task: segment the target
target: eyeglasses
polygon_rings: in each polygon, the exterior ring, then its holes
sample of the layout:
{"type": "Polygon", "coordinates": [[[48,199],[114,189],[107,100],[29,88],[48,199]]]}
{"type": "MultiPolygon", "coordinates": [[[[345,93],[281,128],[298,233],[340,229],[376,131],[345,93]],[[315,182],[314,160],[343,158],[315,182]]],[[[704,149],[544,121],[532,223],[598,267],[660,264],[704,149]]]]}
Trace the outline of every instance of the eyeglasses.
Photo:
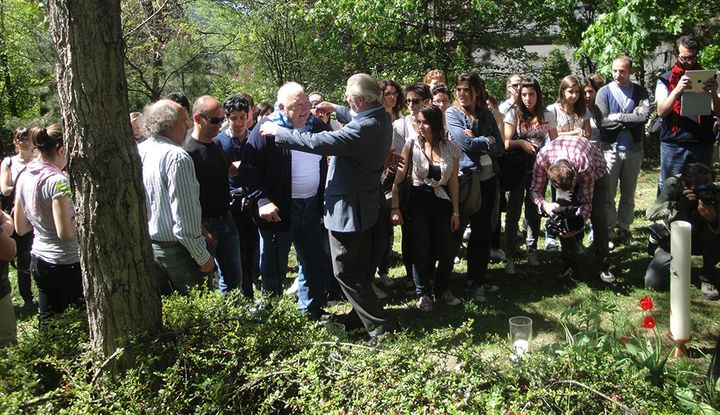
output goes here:
{"type": "Polygon", "coordinates": [[[416,99],[408,98],[407,100],[406,98],[406,103],[412,105],[418,104],[424,101],[423,99],[416,99]]]}
{"type": "Polygon", "coordinates": [[[199,115],[207,121],[212,124],[220,124],[224,121],[224,117],[211,117],[205,114],[201,113],[199,115]]]}
{"type": "Polygon", "coordinates": [[[400,94],[397,92],[391,92],[393,93],[387,92],[383,92],[383,96],[390,97],[396,97],[400,94]]]}
{"type": "Polygon", "coordinates": [[[434,105],[440,106],[444,104],[448,104],[450,101],[447,99],[441,99],[439,100],[434,100],[432,101],[434,105]]]}
{"type": "Polygon", "coordinates": [[[516,89],[520,88],[521,84],[520,83],[516,83],[514,84],[509,84],[508,87],[512,87],[512,88],[516,89]]]}
{"type": "Polygon", "coordinates": [[[682,62],[697,62],[698,56],[699,55],[695,54],[693,55],[678,55],[678,60],[682,62]]]}

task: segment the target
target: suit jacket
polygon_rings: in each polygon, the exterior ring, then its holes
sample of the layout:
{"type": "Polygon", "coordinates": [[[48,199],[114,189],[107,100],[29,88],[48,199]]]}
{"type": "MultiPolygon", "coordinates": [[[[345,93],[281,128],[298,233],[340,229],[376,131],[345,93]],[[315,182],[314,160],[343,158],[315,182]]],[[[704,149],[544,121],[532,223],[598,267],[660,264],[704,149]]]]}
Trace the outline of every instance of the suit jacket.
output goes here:
{"type": "MultiPolygon", "coordinates": [[[[341,130],[314,134],[279,128],[275,140],[278,146],[324,155],[331,156],[325,191],[324,210],[324,224],[327,229],[338,232],[357,232],[367,230],[376,223],[381,202],[384,198],[380,179],[392,136],[392,127],[389,116],[382,106],[368,111],[347,123],[341,130]]],[[[349,119],[349,108],[337,107],[338,119],[349,119]]]]}

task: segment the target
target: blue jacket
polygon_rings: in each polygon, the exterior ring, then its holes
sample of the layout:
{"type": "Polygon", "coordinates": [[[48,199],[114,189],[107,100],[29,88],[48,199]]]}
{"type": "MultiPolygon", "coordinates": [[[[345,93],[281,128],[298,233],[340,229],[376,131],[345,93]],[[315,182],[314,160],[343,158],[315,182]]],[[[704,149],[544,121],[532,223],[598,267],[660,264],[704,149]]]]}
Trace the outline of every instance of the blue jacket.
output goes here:
{"type": "Polygon", "coordinates": [[[473,130],[472,122],[466,117],[464,113],[457,108],[453,106],[447,110],[445,115],[446,121],[446,127],[452,139],[459,144],[463,151],[459,161],[459,170],[464,171],[481,171],[480,156],[483,154],[487,154],[494,158],[504,155],[504,144],[498,127],[494,117],[490,111],[485,111],[485,119],[476,124],[483,129],[480,131],[473,130]],[[476,136],[472,138],[464,134],[464,129],[471,129],[476,136]]]}
{"type": "MultiPolygon", "coordinates": [[[[259,228],[285,231],[290,229],[292,193],[291,188],[292,156],[289,148],[276,146],[274,137],[260,135],[260,128],[256,127],[252,130],[242,157],[241,169],[242,175],[238,175],[239,183],[247,188],[248,192],[257,202],[258,208],[272,202],[279,208],[280,222],[267,222],[256,216],[255,220],[259,228]]],[[[328,167],[326,159],[322,158],[319,162],[320,178],[317,195],[322,199],[328,167]]],[[[312,132],[319,132],[329,130],[328,126],[323,123],[315,122],[312,132]]],[[[261,126],[265,121],[269,121],[269,117],[265,117],[256,124],[261,126]]]]}
{"type": "MultiPolygon", "coordinates": [[[[324,209],[324,224],[327,229],[338,232],[357,232],[367,230],[376,223],[381,202],[384,198],[380,178],[384,168],[384,162],[390,147],[392,128],[389,116],[383,107],[378,107],[347,123],[341,130],[314,134],[280,128],[275,138],[278,146],[322,155],[331,156],[325,192],[324,209]]],[[[349,108],[337,107],[338,120],[350,120],[349,108]]]]}

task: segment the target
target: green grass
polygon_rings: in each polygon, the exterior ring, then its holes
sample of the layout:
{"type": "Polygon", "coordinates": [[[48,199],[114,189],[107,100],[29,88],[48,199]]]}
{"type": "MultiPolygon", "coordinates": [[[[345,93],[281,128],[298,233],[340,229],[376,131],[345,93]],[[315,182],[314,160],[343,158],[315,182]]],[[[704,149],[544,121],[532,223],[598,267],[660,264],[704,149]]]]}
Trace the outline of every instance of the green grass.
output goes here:
{"type": "MultiPolygon", "coordinates": [[[[441,395],[426,396],[409,385],[421,385],[428,380],[464,385],[480,394],[475,408],[484,407],[488,413],[505,413],[492,410],[494,401],[502,402],[498,408],[519,408],[532,401],[536,408],[557,408],[563,394],[573,389],[556,389],[547,396],[542,384],[521,385],[516,391],[505,383],[494,385],[494,381],[511,382],[517,375],[519,379],[578,380],[601,386],[603,377],[590,379],[595,364],[602,368],[614,363],[592,362],[607,355],[583,355],[587,362],[571,363],[570,355],[559,355],[559,361],[537,361],[526,368],[510,364],[507,338],[509,317],[520,315],[530,316],[534,323],[534,350],[564,342],[566,337],[562,322],[574,333],[584,329],[577,319],[563,317],[563,313],[598,294],[603,303],[609,302],[616,305],[625,320],[635,327],[640,327],[644,315],[637,303],[645,294],[653,297],[659,334],[669,329],[669,294],[644,290],[643,276],[650,258],[646,251],[646,222],[643,211],[653,202],[658,173],[655,169],[641,172],[636,200],[636,218],[633,228],[634,243],[611,252],[615,265],[612,269],[618,279],[615,284],[605,284],[589,271],[590,258],[584,258],[577,277],[571,281],[559,278],[561,267],[559,254],[541,252],[541,266],[531,270],[520,261],[517,276],[504,275],[503,264],[491,264],[487,281],[500,286],[499,294],[489,296],[487,302],[477,303],[464,288],[465,260],[455,266],[451,290],[464,300],[462,306],[452,307],[438,304],[431,313],[423,313],[415,307],[415,296],[404,295],[401,289],[405,272],[400,262],[394,263],[390,273],[397,283],[386,303],[389,316],[397,322],[397,332],[380,343],[377,354],[364,352],[362,335],[346,335],[333,326],[322,327],[298,317],[290,317],[294,330],[305,326],[307,341],[320,346],[306,348],[284,361],[268,362],[267,369],[257,366],[256,373],[263,385],[274,384],[266,376],[282,364],[288,374],[277,379],[285,385],[317,381],[317,370],[326,370],[367,372],[369,384],[386,381],[387,395],[377,390],[346,399],[340,394],[327,403],[328,408],[336,408],[334,402],[341,402],[349,408],[362,408],[359,413],[367,413],[367,399],[379,399],[377,408],[408,408],[397,413],[420,413],[417,405],[425,399],[438,403],[450,397],[441,395]],[[387,375],[378,370],[378,365],[389,365],[387,375]],[[406,395],[408,391],[419,394],[417,399],[406,395]],[[482,362],[493,362],[485,372],[482,362]],[[343,345],[357,343],[357,350],[343,345]],[[462,362],[462,369],[456,369],[456,362],[462,362]],[[313,369],[315,363],[326,368],[313,369]]],[[[709,355],[717,339],[720,302],[705,301],[696,285],[691,291],[692,341],[688,344],[692,352],[689,359],[672,359],[670,365],[703,373],[709,362],[709,355]]],[[[21,302],[12,273],[13,298],[18,316],[20,342],[25,351],[37,341],[37,316],[31,313],[19,314],[21,302]]],[[[184,300],[174,297],[165,301],[166,323],[173,328],[175,316],[184,300]]],[[[199,306],[220,310],[224,305],[212,296],[197,294],[187,301],[198,301],[199,306]]],[[[309,413],[326,413],[308,406],[308,392],[298,392],[297,399],[307,399],[293,404],[309,413]]],[[[258,341],[268,335],[267,331],[286,317],[277,316],[281,319],[269,318],[258,330],[258,341]]],[[[128,377],[124,387],[138,387],[141,392],[127,392],[128,396],[138,393],[155,393],[128,377]]],[[[668,396],[659,396],[651,413],[674,413],[662,411],[668,396]]],[[[279,303],[278,312],[293,314],[293,305],[285,301],[279,303]]],[[[318,382],[318,393],[330,394],[334,387],[318,382]]],[[[623,373],[628,382],[642,382],[642,375],[623,373]]],[[[342,302],[329,309],[338,313],[348,310],[349,304],[342,302]]],[[[283,347],[297,347],[295,340],[280,339],[287,342],[283,347]]],[[[286,399],[295,395],[285,390],[278,399],[286,399]]],[[[428,394],[443,390],[441,386],[426,389],[428,394]]],[[[603,328],[613,328],[608,318],[602,322],[603,328]]],[[[291,272],[296,273],[295,258],[291,256],[291,272]]],[[[603,391],[614,391],[619,386],[607,385],[603,391]]],[[[277,359],[286,355],[271,353],[268,358],[277,359]]],[[[395,250],[399,251],[399,231],[395,239],[395,250]]],[[[216,367],[223,370],[233,367],[226,364],[216,367]]],[[[352,389],[353,382],[338,386],[352,389]]],[[[700,258],[694,258],[694,266],[701,264],[700,258]]],[[[635,386],[631,395],[644,388],[635,386]]],[[[546,413],[542,409],[527,413],[546,413]]],[[[83,370],[82,361],[74,364],[83,370]]],[[[670,346],[669,340],[662,338],[665,345],[670,346]]],[[[212,344],[212,340],[195,340],[212,344]]],[[[630,396],[622,396],[626,404],[630,396]]]]}

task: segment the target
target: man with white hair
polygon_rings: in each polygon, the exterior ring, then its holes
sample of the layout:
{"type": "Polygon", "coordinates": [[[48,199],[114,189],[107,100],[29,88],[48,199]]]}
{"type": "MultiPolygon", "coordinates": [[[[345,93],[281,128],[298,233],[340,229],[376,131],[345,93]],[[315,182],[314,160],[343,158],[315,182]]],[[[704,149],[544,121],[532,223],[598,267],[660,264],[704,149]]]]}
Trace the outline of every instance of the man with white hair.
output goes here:
{"type": "Polygon", "coordinates": [[[374,270],[372,257],[372,227],[377,221],[381,203],[384,197],[380,179],[391,142],[392,128],[390,119],[381,103],[382,92],[377,82],[368,74],[355,74],[347,80],[346,99],[350,109],[326,102],[319,103],[317,108],[329,112],[336,111],[340,120],[349,121],[341,130],[329,132],[313,133],[289,129],[272,122],[260,122],[259,132],[266,136],[274,136],[273,144],[285,149],[292,149],[325,156],[331,156],[325,194],[325,210],[324,223],[329,232],[330,245],[335,276],[343,291],[353,307],[348,319],[359,319],[368,330],[373,344],[386,323],[385,311],[371,288],[371,280],[374,270]]]}
{"type": "Polygon", "coordinates": [[[180,105],[165,98],[147,107],[143,115],[142,132],[147,139],[137,146],[142,162],[143,183],[145,188],[149,230],[155,262],[159,269],[160,293],[169,294],[174,290],[186,295],[189,288],[202,284],[204,275],[214,267],[214,259],[208,251],[201,229],[201,209],[199,201],[199,185],[196,177],[192,159],[181,146],[185,139],[188,112],[180,105]]]}
{"type": "MultiPolygon", "coordinates": [[[[325,285],[331,272],[328,259],[323,248],[321,213],[327,167],[327,161],[320,156],[279,147],[275,145],[275,141],[262,135],[256,127],[251,133],[242,161],[248,191],[257,202],[257,223],[260,234],[260,270],[263,290],[280,295],[287,270],[290,245],[294,245],[299,266],[298,277],[298,309],[309,314],[312,319],[319,319],[324,313],[322,308],[325,298],[325,285]]],[[[263,120],[292,130],[312,133],[328,130],[328,126],[314,118],[310,112],[311,104],[301,85],[290,81],[279,89],[275,111],[263,120]]]]}

